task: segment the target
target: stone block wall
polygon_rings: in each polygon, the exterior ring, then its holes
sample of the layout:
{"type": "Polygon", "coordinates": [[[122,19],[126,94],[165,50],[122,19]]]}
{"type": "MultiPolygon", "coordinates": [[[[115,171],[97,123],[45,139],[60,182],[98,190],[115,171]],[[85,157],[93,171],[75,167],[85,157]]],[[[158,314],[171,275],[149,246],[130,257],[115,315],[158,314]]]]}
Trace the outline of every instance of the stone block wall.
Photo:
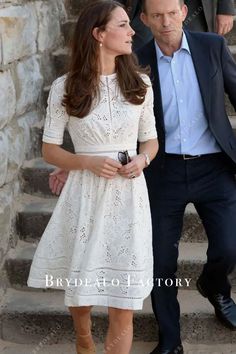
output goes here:
{"type": "Polygon", "coordinates": [[[41,124],[44,115],[42,102],[43,98],[43,87],[51,83],[55,76],[52,63],[52,52],[60,46],[62,41],[61,30],[61,24],[66,21],[67,15],[65,8],[64,0],[10,0],[6,1],[0,0],[0,270],[4,261],[5,256],[10,246],[14,245],[13,229],[15,222],[15,202],[20,190],[19,171],[25,160],[35,157],[34,141],[32,134],[33,127],[41,124]]]}

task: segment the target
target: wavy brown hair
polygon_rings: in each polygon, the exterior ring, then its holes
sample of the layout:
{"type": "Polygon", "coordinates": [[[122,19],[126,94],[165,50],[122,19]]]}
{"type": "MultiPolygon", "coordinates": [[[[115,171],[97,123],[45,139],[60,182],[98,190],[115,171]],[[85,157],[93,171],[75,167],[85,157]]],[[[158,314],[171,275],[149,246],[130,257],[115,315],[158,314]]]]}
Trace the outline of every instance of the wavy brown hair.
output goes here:
{"type": "MultiPolygon", "coordinates": [[[[81,118],[85,117],[90,111],[94,100],[99,97],[99,84],[100,80],[99,65],[99,43],[94,37],[92,33],[94,28],[98,28],[103,32],[111,17],[112,11],[119,7],[123,7],[119,2],[107,0],[99,0],[91,3],[83,9],[79,16],[71,43],[71,57],[65,87],[65,94],[62,103],[69,115],[81,118]]],[[[143,103],[146,95],[148,85],[141,79],[140,73],[147,73],[147,70],[139,67],[135,55],[134,54],[117,56],[115,63],[118,83],[121,91],[125,99],[132,104],[139,105],[143,103]]]]}

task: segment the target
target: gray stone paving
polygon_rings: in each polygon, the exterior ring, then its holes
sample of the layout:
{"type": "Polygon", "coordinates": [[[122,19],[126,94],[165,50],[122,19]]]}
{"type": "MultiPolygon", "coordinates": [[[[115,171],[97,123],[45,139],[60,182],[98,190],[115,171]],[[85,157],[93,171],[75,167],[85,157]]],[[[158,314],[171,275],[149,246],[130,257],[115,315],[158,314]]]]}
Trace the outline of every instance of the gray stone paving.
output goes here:
{"type": "MultiPolygon", "coordinates": [[[[75,354],[74,344],[56,345],[52,345],[50,346],[46,345],[39,349],[38,350],[36,345],[18,345],[6,342],[0,342],[0,350],[1,354],[75,354]]],[[[184,343],[185,354],[236,354],[236,345],[231,344],[219,345],[192,345],[188,343],[184,343]]],[[[134,342],[131,353],[129,354],[149,354],[151,350],[155,347],[156,343],[152,342],[134,342]]],[[[97,344],[97,354],[104,354],[103,348],[103,344],[97,344]]]]}

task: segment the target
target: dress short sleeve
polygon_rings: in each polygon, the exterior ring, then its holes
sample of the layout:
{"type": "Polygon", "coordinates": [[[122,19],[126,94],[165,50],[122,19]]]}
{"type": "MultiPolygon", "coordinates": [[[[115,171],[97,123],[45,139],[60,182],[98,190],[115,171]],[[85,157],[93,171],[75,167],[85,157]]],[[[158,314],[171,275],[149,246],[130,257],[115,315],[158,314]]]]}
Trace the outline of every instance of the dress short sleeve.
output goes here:
{"type": "Polygon", "coordinates": [[[153,108],[153,101],[154,103],[153,95],[153,91],[150,79],[147,75],[142,75],[143,80],[149,85],[145,98],[145,99],[141,113],[139,124],[138,141],[140,142],[144,142],[148,140],[157,138],[157,133],[156,129],[155,118],[153,108]]]}
{"type": "Polygon", "coordinates": [[[49,94],[48,103],[45,122],[44,128],[43,139],[42,137],[43,142],[48,143],[60,145],[63,143],[64,130],[69,119],[69,115],[68,115],[64,106],[62,106],[62,101],[64,93],[65,76],[63,76],[54,81],[49,94]]]}

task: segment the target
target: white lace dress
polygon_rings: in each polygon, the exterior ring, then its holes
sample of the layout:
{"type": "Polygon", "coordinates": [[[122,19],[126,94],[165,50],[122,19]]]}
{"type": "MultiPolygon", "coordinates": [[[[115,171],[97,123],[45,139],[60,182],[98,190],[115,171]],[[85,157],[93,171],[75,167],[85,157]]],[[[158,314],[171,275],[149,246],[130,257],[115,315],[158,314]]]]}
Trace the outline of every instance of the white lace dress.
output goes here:
{"type": "MultiPolygon", "coordinates": [[[[118,176],[111,180],[99,177],[87,170],[81,171],[71,171],[57,203],[52,216],[40,240],[34,256],[28,280],[28,286],[39,288],[61,288],[65,290],[65,306],[84,306],[93,305],[106,306],[124,309],[142,309],[143,301],[151,292],[153,276],[152,236],[151,221],[148,196],[144,175],[134,179],[128,179],[118,176]]],[[[100,77],[100,101],[84,119],[69,117],[61,103],[64,92],[65,75],[53,83],[49,97],[43,138],[43,142],[62,145],[64,129],[67,125],[77,154],[86,154],[108,156],[117,160],[119,151],[127,149],[131,156],[136,154],[137,139],[141,142],[157,137],[153,112],[153,95],[150,81],[148,77],[143,78],[150,84],[144,103],[140,105],[132,105],[125,101],[117,85],[116,74],[100,77]]]]}

